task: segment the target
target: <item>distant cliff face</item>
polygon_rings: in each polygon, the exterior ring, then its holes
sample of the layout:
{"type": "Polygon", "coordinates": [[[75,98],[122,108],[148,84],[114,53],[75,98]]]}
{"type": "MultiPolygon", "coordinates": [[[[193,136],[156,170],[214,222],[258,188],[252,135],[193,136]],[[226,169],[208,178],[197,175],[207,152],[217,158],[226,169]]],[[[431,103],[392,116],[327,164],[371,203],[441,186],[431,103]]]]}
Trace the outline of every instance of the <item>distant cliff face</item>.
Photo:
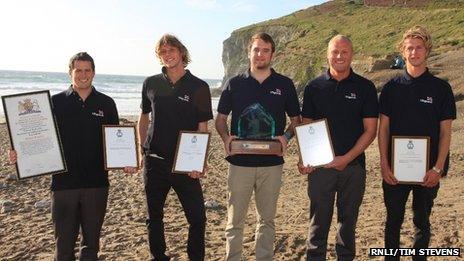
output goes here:
{"type": "Polygon", "coordinates": [[[265,32],[271,35],[276,43],[276,54],[272,65],[276,71],[292,78],[300,94],[306,82],[321,73],[326,67],[326,51],[328,41],[337,34],[343,34],[349,37],[354,43],[355,54],[352,65],[355,71],[362,74],[388,68],[392,59],[397,53],[396,44],[405,30],[416,24],[427,27],[431,33],[434,40],[434,53],[439,54],[454,50],[462,50],[464,46],[464,1],[416,0],[363,0],[335,0],[287,15],[283,17],[256,24],[233,31],[230,37],[223,42],[223,54],[222,58],[225,70],[224,80],[243,72],[248,68],[249,64],[247,56],[247,44],[252,35],[259,32],[265,32]],[[393,6],[387,2],[395,2],[393,6]],[[416,7],[421,5],[426,7],[416,7]]]}
{"type": "Polygon", "coordinates": [[[252,27],[246,28],[232,32],[231,36],[223,42],[223,52],[222,59],[225,70],[224,81],[236,75],[244,72],[249,68],[248,47],[249,39],[255,34],[261,32],[266,32],[272,36],[276,44],[276,51],[274,61],[272,65],[277,71],[284,74],[289,77],[294,78],[298,70],[292,69],[284,65],[285,61],[288,56],[286,53],[286,47],[288,43],[298,37],[298,31],[288,26],[278,25],[269,25],[271,26],[257,27],[252,27]]]}

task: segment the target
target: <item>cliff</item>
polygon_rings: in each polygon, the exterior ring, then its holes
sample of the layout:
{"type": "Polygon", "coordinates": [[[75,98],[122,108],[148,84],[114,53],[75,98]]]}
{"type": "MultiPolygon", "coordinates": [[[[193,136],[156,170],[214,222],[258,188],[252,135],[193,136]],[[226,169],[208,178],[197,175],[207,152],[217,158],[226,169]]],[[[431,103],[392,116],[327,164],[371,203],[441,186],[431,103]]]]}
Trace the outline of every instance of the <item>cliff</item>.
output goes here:
{"type": "MultiPolygon", "coordinates": [[[[225,70],[224,80],[248,69],[247,44],[250,36],[258,32],[268,32],[276,42],[277,48],[273,66],[277,71],[292,78],[300,92],[309,79],[313,78],[326,68],[326,49],[329,39],[335,35],[341,33],[351,38],[354,44],[355,54],[353,65],[354,70],[361,74],[368,76],[373,76],[379,85],[386,79],[378,76],[377,72],[389,68],[393,58],[397,52],[396,45],[405,30],[414,25],[422,25],[428,28],[433,37],[434,45],[432,56],[441,62],[440,73],[447,62],[439,57],[461,57],[464,50],[464,1],[404,0],[389,1],[379,0],[351,1],[340,0],[329,2],[290,14],[281,18],[269,20],[233,31],[230,37],[224,41],[222,58],[225,70]],[[451,52],[453,55],[444,55],[451,52]]],[[[457,94],[462,93],[464,79],[458,71],[462,71],[462,62],[456,67],[449,68],[457,70],[456,74],[458,86],[453,86],[457,94]]],[[[389,76],[391,72],[382,73],[389,76]]]]}

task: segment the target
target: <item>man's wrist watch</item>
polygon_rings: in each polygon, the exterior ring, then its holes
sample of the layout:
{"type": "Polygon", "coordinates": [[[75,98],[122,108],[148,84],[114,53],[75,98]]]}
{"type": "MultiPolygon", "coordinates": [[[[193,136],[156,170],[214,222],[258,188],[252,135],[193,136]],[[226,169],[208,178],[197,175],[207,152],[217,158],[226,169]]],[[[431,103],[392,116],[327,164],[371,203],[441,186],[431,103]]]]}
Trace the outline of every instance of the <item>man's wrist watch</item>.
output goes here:
{"type": "Polygon", "coordinates": [[[441,176],[443,172],[443,170],[435,166],[431,169],[441,176]]]}
{"type": "Polygon", "coordinates": [[[292,137],[292,134],[289,132],[285,132],[284,135],[283,135],[287,142],[289,142],[292,137]]]}

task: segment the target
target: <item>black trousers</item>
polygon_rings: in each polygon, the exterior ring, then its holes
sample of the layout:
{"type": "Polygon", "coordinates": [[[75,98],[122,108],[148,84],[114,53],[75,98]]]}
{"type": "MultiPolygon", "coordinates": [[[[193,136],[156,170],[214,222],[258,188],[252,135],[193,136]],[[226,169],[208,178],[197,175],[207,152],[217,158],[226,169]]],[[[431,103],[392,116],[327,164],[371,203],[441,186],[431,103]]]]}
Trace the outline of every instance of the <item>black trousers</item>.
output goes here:
{"type": "Polygon", "coordinates": [[[336,198],[338,229],[336,239],[336,251],[338,260],[353,260],[356,254],[355,243],[355,233],[359,207],[361,205],[365,189],[366,173],[363,167],[358,164],[354,164],[346,167],[343,171],[338,171],[334,169],[327,169],[321,168],[316,170],[308,176],[308,195],[310,199],[310,221],[307,252],[307,260],[326,260],[327,244],[328,235],[332,219],[334,204],[336,198]]]}
{"type": "MultiPolygon", "coordinates": [[[[383,182],[384,201],[387,212],[387,217],[385,229],[385,248],[400,248],[400,230],[404,219],[405,207],[410,191],[412,191],[413,195],[412,210],[413,208],[413,222],[416,229],[413,248],[428,248],[431,234],[430,229],[430,223],[429,219],[433,205],[433,202],[437,195],[439,184],[437,186],[430,188],[424,187],[420,185],[407,185],[403,184],[393,185],[383,182]]],[[[389,257],[385,260],[399,260],[399,256],[397,257],[389,257]]],[[[425,257],[416,257],[412,260],[425,260],[425,257]]]]}
{"type": "Polygon", "coordinates": [[[147,222],[148,233],[151,256],[153,260],[169,260],[170,258],[165,254],[166,248],[163,217],[164,213],[163,209],[168,192],[172,187],[176,193],[184,210],[189,226],[189,231],[187,247],[187,251],[189,259],[194,261],[199,260],[204,260],[205,252],[205,234],[206,218],[202,188],[199,180],[191,178],[188,175],[171,173],[172,165],[162,160],[147,155],[144,160],[144,173],[145,189],[147,200],[148,217],[147,222]]]}
{"type": "Polygon", "coordinates": [[[80,245],[80,251],[79,260],[97,260],[97,256],[99,249],[99,242],[100,234],[106,210],[108,195],[108,187],[102,188],[92,188],[52,191],[52,205],[51,209],[54,228],[55,246],[55,260],[62,261],[75,260],[75,255],[74,250],[80,229],[82,237],[80,245]]]}

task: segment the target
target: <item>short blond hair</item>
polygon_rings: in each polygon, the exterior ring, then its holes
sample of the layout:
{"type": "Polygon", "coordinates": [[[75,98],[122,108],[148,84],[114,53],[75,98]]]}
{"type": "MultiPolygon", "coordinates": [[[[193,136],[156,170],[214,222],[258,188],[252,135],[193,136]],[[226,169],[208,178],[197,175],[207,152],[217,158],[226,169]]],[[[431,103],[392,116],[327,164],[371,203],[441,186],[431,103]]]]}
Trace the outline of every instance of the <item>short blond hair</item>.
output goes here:
{"type": "Polygon", "coordinates": [[[431,51],[433,46],[432,44],[432,40],[431,36],[428,32],[425,27],[420,26],[416,25],[406,31],[403,35],[402,39],[398,44],[398,48],[402,54],[404,50],[404,43],[406,39],[412,38],[421,39],[424,43],[425,47],[427,51],[427,56],[429,55],[431,51]]]}

